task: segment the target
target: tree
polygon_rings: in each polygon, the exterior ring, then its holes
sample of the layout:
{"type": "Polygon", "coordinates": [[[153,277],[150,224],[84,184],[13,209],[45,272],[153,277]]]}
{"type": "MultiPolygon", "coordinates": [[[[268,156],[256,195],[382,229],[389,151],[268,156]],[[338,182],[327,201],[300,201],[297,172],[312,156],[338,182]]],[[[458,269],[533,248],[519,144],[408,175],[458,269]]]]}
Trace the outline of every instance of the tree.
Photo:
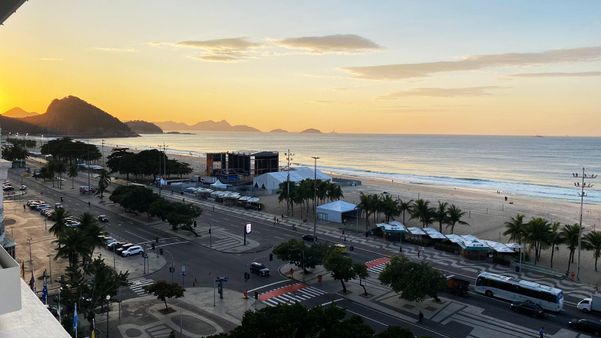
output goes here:
{"type": "Polygon", "coordinates": [[[557,250],[559,249],[559,245],[564,243],[564,239],[561,232],[560,233],[559,227],[562,225],[558,222],[554,222],[551,226],[550,228],[549,237],[549,245],[551,245],[551,249],[550,266],[552,269],[553,265],[554,253],[557,248],[557,250]]]}
{"type": "Polygon", "coordinates": [[[117,295],[119,287],[127,285],[128,272],[117,272],[105,264],[101,255],[92,261],[86,270],[86,275],[93,276],[93,278],[89,278],[86,283],[83,283],[81,290],[82,294],[87,295],[85,298],[87,307],[86,317],[90,323],[95,316],[95,310],[97,307],[105,304],[107,295],[113,297],[117,295]]]}
{"type": "Polygon", "coordinates": [[[365,284],[364,285],[363,280],[369,277],[369,273],[365,264],[361,263],[354,263],[353,268],[353,269],[356,273],[358,278],[359,278],[359,283],[361,287],[362,287],[364,291],[364,295],[366,296],[368,295],[365,284]]]}
{"type": "Polygon", "coordinates": [[[535,254],[535,258],[534,262],[536,265],[540,258],[541,250],[549,245],[550,234],[551,230],[550,226],[547,220],[539,217],[531,219],[525,229],[525,238],[528,243],[534,248],[535,254]]]}
{"type": "Polygon", "coordinates": [[[414,201],[410,199],[411,200],[406,201],[400,200],[398,202],[399,210],[402,216],[402,220],[404,225],[406,224],[405,221],[406,212],[410,212],[412,208],[413,204],[414,201]]]}
{"type": "Polygon", "coordinates": [[[448,223],[447,227],[451,226],[451,233],[455,232],[454,231],[454,228],[456,224],[468,225],[470,224],[466,222],[462,220],[462,219],[465,214],[466,213],[452,203],[448,208],[447,211],[447,219],[448,223]]]}
{"type": "Polygon", "coordinates": [[[169,283],[165,281],[158,281],[155,283],[144,287],[145,293],[152,294],[165,303],[165,311],[169,310],[167,299],[183,297],[185,289],[176,283],[169,283]]]}
{"type": "Polygon", "coordinates": [[[585,249],[593,251],[593,256],[595,260],[595,271],[598,271],[597,266],[598,260],[601,255],[601,231],[593,231],[586,234],[583,238],[582,244],[585,249]]]}
{"type": "Polygon", "coordinates": [[[375,337],[380,338],[414,338],[416,337],[410,330],[396,326],[391,326],[393,327],[389,327],[385,330],[375,336],[375,337]]]}
{"type": "Polygon", "coordinates": [[[568,273],[570,270],[570,266],[574,261],[574,255],[575,251],[578,246],[579,238],[580,234],[583,229],[579,224],[567,224],[562,227],[561,233],[569,250],[569,255],[567,271],[568,273]]]}
{"type": "Polygon", "coordinates": [[[58,174],[58,184],[60,190],[62,187],[62,174],[66,173],[67,168],[64,162],[61,160],[57,158],[53,158],[48,162],[47,166],[50,167],[52,172],[56,174],[58,174]]]}
{"type": "Polygon", "coordinates": [[[438,201],[438,206],[435,210],[433,214],[433,218],[439,223],[439,232],[443,233],[442,232],[442,228],[443,224],[444,223],[448,221],[447,210],[448,203],[444,202],[438,201]]]}
{"type": "Polygon", "coordinates": [[[437,299],[437,294],[446,288],[446,279],[440,272],[432,268],[428,263],[424,262],[417,263],[409,261],[405,256],[396,256],[391,259],[389,263],[379,275],[379,279],[382,283],[391,287],[395,292],[399,293],[401,298],[411,301],[421,302],[428,296],[437,299]]]}
{"type": "Polygon", "coordinates": [[[411,210],[411,217],[419,220],[422,225],[422,227],[426,227],[432,223],[433,219],[434,210],[429,205],[430,202],[422,199],[419,199],[415,201],[411,210]]]}
{"type": "Polygon", "coordinates": [[[361,192],[360,195],[360,202],[358,206],[359,208],[365,212],[366,218],[366,231],[370,230],[369,229],[369,218],[372,213],[376,211],[373,195],[368,195],[361,192]]]}
{"type": "Polygon", "coordinates": [[[326,256],[323,264],[326,270],[330,271],[333,278],[340,281],[343,289],[343,293],[347,292],[345,282],[347,282],[351,279],[353,279],[357,276],[352,259],[343,255],[336,250],[331,250],[326,256]]]}
{"type": "Polygon", "coordinates": [[[74,180],[78,175],[78,168],[75,164],[71,164],[69,167],[68,171],[68,175],[71,179],[72,185],[72,189],[74,189],[74,180]]]}
{"type": "Polygon", "coordinates": [[[101,200],[103,197],[103,193],[104,193],[111,182],[111,178],[107,170],[102,169],[99,174],[98,181],[98,192],[100,195],[101,200]]]}
{"type": "Polygon", "coordinates": [[[15,144],[12,146],[8,147],[4,147],[2,150],[2,158],[3,158],[8,161],[24,160],[28,158],[29,156],[29,152],[20,145],[19,144],[15,144]]]}
{"type": "Polygon", "coordinates": [[[390,219],[400,215],[400,211],[397,202],[388,194],[383,194],[380,199],[380,206],[381,210],[384,214],[385,218],[385,222],[387,223],[391,220],[390,219]]]}
{"type": "Polygon", "coordinates": [[[519,213],[509,221],[505,222],[505,227],[506,229],[502,235],[509,236],[509,240],[517,242],[521,244],[524,236],[524,232],[526,226],[524,222],[524,215],[519,213]]]}
{"type": "Polygon", "coordinates": [[[290,263],[302,268],[305,273],[308,273],[307,268],[313,268],[322,263],[323,259],[328,248],[326,245],[315,244],[311,246],[306,246],[304,242],[305,241],[292,239],[287,242],[281,243],[273,250],[273,254],[279,259],[290,263]]]}
{"type": "Polygon", "coordinates": [[[49,232],[53,234],[55,237],[60,238],[65,232],[67,228],[66,222],[65,218],[69,216],[68,212],[64,209],[62,208],[58,208],[57,210],[56,208],[54,215],[53,214],[54,220],[54,224],[50,227],[49,232]]]}
{"type": "Polygon", "coordinates": [[[109,198],[111,201],[117,203],[127,210],[137,212],[147,212],[152,203],[160,197],[151,190],[141,186],[120,186],[113,190],[113,191],[109,198]]]}

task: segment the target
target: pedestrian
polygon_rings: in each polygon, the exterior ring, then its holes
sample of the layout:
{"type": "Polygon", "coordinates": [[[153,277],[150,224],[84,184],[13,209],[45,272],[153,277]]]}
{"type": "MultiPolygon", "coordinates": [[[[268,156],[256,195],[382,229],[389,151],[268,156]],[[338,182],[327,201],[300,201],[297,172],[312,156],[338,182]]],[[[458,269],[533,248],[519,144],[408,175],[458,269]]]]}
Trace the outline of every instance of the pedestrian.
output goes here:
{"type": "Polygon", "coordinates": [[[423,314],[420,310],[419,312],[418,317],[418,322],[421,323],[422,323],[424,315],[423,314]]]}
{"type": "Polygon", "coordinates": [[[544,328],[545,327],[541,327],[539,331],[539,336],[540,338],[544,338],[544,333],[545,335],[544,328]]]}
{"type": "Polygon", "coordinates": [[[273,223],[275,226],[276,222],[276,218],[274,215],[273,219],[273,223]]]}
{"type": "Polygon", "coordinates": [[[417,251],[417,257],[420,258],[420,249],[418,246],[417,251]]]}
{"type": "Polygon", "coordinates": [[[402,247],[400,244],[399,248],[399,252],[402,253],[402,247]]]}
{"type": "Polygon", "coordinates": [[[26,204],[23,204],[23,209],[25,212],[26,208],[26,204]]]}
{"type": "Polygon", "coordinates": [[[62,204],[63,201],[63,197],[61,195],[60,200],[62,204]]]}
{"type": "Polygon", "coordinates": [[[90,201],[86,202],[88,203],[88,207],[92,206],[91,205],[91,202],[90,201]]]}

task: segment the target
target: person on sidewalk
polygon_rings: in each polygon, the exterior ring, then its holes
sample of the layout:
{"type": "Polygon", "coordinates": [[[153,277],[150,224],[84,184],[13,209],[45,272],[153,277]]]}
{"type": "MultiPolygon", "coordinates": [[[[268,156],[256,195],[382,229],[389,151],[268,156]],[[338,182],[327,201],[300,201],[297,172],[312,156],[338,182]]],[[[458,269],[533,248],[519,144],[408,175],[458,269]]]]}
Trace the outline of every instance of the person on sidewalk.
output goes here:
{"type": "Polygon", "coordinates": [[[424,315],[423,314],[420,310],[419,312],[418,317],[418,322],[421,323],[423,322],[424,315]]]}
{"type": "Polygon", "coordinates": [[[539,336],[540,338],[544,338],[545,333],[544,331],[544,327],[541,327],[539,331],[539,336]]]}

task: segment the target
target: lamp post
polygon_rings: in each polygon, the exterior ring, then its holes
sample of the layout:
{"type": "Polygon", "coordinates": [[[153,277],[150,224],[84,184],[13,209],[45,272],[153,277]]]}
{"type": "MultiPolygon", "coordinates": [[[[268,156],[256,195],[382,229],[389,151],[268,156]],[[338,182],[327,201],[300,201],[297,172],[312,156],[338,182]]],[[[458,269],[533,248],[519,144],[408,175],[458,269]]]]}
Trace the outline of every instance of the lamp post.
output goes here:
{"type": "Polygon", "coordinates": [[[578,246],[578,250],[577,269],[576,278],[579,279],[581,251],[582,232],[583,210],[583,205],[584,199],[587,195],[585,189],[590,189],[594,185],[586,181],[598,178],[596,174],[587,174],[585,169],[583,166],[582,170],[582,174],[576,172],[572,173],[574,178],[580,179],[580,181],[574,182],[574,186],[580,189],[578,195],[580,198],[580,208],[579,223],[578,246]]]}
{"type": "Polygon", "coordinates": [[[293,158],[294,154],[291,153],[289,149],[288,150],[285,154],[287,162],[287,212],[287,216],[290,216],[290,165],[293,158]]]}
{"type": "Polygon", "coordinates": [[[315,240],[317,239],[316,232],[317,213],[316,212],[317,207],[316,202],[317,182],[317,160],[321,158],[317,156],[313,156],[314,162],[314,196],[313,200],[314,204],[314,224],[313,235],[315,240]]]}
{"type": "Polygon", "coordinates": [[[107,306],[107,320],[106,333],[106,337],[108,338],[109,336],[109,315],[110,297],[111,299],[110,295],[108,295],[106,296],[107,306]]]}
{"type": "Polygon", "coordinates": [[[29,254],[30,257],[29,261],[31,265],[32,263],[32,239],[30,236],[27,241],[28,241],[29,249],[29,254]]]}

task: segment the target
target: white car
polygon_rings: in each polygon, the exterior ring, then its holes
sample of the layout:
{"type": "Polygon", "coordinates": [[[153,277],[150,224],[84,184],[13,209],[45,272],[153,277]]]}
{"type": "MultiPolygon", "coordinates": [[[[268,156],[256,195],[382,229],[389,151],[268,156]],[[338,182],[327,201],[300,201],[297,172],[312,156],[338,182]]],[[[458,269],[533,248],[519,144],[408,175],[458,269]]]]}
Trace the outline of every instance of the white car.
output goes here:
{"type": "Polygon", "coordinates": [[[124,257],[140,254],[144,253],[144,249],[142,247],[138,245],[134,245],[121,252],[121,255],[124,257]]]}

